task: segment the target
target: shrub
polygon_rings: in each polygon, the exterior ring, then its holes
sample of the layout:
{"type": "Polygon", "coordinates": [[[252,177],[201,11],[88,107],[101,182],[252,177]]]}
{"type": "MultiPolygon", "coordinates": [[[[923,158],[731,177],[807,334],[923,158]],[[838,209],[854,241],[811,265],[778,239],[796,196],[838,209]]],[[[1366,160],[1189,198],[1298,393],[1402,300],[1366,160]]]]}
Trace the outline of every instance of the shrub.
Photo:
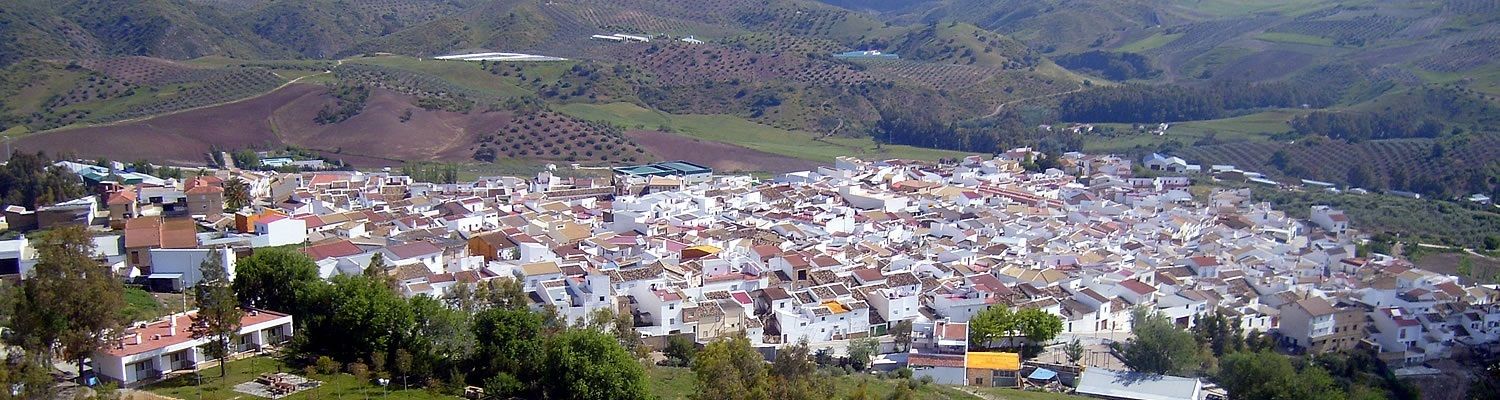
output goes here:
{"type": "Polygon", "coordinates": [[[347,364],[347,371],[352,375],[361,381],[365,381],[369,379],[369,374],[370,372],[369,367],[362,363],[358,362],[347,364]]]}
{"type": "Polygon", "coordinates": [[[322,374],[327,375],[335,374],[339,372],[341,368],[338,362],[327,356],[320,356],[315,363],[317,371],[322,374]]]}

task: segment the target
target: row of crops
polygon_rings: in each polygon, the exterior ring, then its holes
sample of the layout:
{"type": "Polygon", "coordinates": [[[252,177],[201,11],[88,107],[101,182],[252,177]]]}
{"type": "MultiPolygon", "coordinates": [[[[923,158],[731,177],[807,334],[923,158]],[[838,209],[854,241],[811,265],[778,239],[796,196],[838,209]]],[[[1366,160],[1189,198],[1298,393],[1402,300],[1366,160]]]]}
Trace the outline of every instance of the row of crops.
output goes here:
{"type": "Polygon", "coordinates": [[[174,91],[170,96],[155,96],[151,101],[130,107],[124,111],[109,118],[116,119],[125,119],[141,117],[177,111],[216,104],[263,94],[283,84],[285,80],[266,69],[251,68],[225,71],[219,72],[201,82],[187,83],[164,89],[174,91]]]}
{"type": "Polygon", "coordinates": [[[1362,45],[1369,42],[1390,37],[1407,26],[1407,21],[1390,16],[1378,15],[1371,15],[1348,19],[1336,20],[1302,20],[1290,22],[1274,27],[1270,30],[1276,32],[1291,33],[1333,39],[1336,45],[1362,45]]]}
{"type": "Polygon", "coordinates": [[[479,146],[473,157],[481,161],[494,161],[500,154],[512,158],[543,158],[573,161],[610,161],[633,162],[644,157],[644,150],[623,136],[619,129],[604,123],[584,121],[548,111],[539,111],[512,118],[506,126],[494,133],[481,136],[479,146]]]}
{"type": "Polygon", "coordinates": [[[1313,145],[1289,144],[1274,142],[1242,142],[1208,146],[1196,146],[1177,152],[1180,157],[1207,165],[1214,164],[1234,165],[1243,169],[1271,173],[1280,172],[1269,164],[1274,154],[1281,152],[1287,157],[1286,168],[1293,177],[1345,183],[1351,168],[1362,167],[1375,174],[1376,182],[1396,184],[1393,180],[1405,180],[1427,177],[1434,179],[1448,176],[1456,170],[1484,168],[1485,163],[1500,157],[1500,135],[1472,135],[1464,145],[1449,144],[1436,151],[1439,141],[1427,139],[1401,139],[1370,141],[1357,143],[1331,142],[1313,145]]]}

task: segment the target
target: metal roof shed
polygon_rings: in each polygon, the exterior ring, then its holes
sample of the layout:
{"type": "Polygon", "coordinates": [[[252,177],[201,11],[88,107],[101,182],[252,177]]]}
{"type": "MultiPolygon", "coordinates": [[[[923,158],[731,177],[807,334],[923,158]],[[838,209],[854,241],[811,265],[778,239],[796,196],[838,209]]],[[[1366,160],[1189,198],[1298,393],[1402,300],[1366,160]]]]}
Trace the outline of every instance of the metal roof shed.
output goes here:
{"type": "Polygon", "coordinates": [[[1203,394],[1201,381],[1191,378],[1109,370],[1100,368],[1088,368],[1081,374],[1076,393],[1112,399],[1149,400],[1168,400],[1201,399],[1203,394]]]}

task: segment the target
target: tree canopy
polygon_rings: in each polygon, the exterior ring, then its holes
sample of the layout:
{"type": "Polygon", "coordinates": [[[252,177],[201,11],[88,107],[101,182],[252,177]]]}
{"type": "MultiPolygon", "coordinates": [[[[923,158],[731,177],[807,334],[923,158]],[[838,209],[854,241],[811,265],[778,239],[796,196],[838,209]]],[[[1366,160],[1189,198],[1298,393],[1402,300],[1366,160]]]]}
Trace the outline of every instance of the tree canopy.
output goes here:
{"type": "Polygon", "coordinates": [[[238,261],[233,288],[241,303],[248,306],[280,312],[299,313],[299,297],[316,284],[321,284],[316,263],[306,255],[290,247],[259,248],[250,256],[238,261]]]}
{"type": "Polygon", "coordinates": [[[76,361],[82,373],[84,359],[92,352],[106,345],[111,331],[125,324],[123,313],[125,306],[123,286],[108,267],[94,260],[94,241],[82,227],[66,226],[49,231],[42,235],[37,245],[38,259],[30,277],[23,282],[10,325],[15,334],[10,336],[31,356],[40,361],[50,360],[56,348],[64,360],[76,361]]]}
{"type": "Polygon", "coordinates": [[[729,338],[722,338],[711,343],[697,353],[692,363],[692,368],[699,384],[694,399],[737,400],[768,399],[770,394],[767,371],[763,364],[765,360],[750,345],[748,338],[741,335],[729,338]]]}
{"type": "Polygon", "coordinates": [[[43,152],[27,153],[16,151],[0,169],[0,195],[3,195],[3,205],[18,205],[33,209],[85,196],[86,190],[80,178],[64,168],[52,165],[52,161],[43,152]]]}
{"type": "Polygon", "coordinates": [[[1126,366],[1135,371],[1159,374],[1179,374],[1196,366],[1198,362],[1198,348],[1191,334],[1174,326],[1163,314],[1141,307],[1132,311],[1133,319],[1131,325],[1135,337],[1125,344],[1122,353],[1122,359],[1126,366]]]}
{"type": "Polygon", "coordinates": [[[1302,400],[1338,400],[1344,398],[1344,394],[1325,370],[1315,365],[1304,366],[1300,371],[1296,370],[1288,358],[1271,352],[1241,352],[1227,355],[1221,363],[1221,371],[1218,378],[1219,383],[1228,391],[1231,399],[1302,400]]]}
{"type": "Polygon", "coordinates": [[[220,360],[220,377],[227,376],[227,357],[232,353],[230,349],[231,341],[238,333],[244,313],[240,307],[222,261],[223,251],[214,248],[200,265],[201,280],[193,289],[199,310],[192,318],[193,324],[191,331],[194,338],[208,338],[210,342],[202,346],[208,356],[220,360]]]}

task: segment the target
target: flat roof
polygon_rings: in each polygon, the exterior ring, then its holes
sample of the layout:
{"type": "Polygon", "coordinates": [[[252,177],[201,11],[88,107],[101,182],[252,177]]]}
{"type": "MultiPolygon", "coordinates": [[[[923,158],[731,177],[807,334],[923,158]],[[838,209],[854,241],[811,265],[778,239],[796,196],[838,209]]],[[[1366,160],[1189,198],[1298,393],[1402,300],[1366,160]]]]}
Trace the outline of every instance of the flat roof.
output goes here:
{"type": "Polygon", "coordinates": [[[1016,353],[998,352],[968,352],[966,360],[966,367],[973,369],[986,369],[1012,371],[1016,371],[1020,369],[1020,354],[1016,353]]]}
{"type": "Polygon", "coordinates": [[[677,160],[640,165],[619,167],[612,169],[617,173],[641,176],[687,175],[713,173],[711,168],[686,161],[677,160]]]}

